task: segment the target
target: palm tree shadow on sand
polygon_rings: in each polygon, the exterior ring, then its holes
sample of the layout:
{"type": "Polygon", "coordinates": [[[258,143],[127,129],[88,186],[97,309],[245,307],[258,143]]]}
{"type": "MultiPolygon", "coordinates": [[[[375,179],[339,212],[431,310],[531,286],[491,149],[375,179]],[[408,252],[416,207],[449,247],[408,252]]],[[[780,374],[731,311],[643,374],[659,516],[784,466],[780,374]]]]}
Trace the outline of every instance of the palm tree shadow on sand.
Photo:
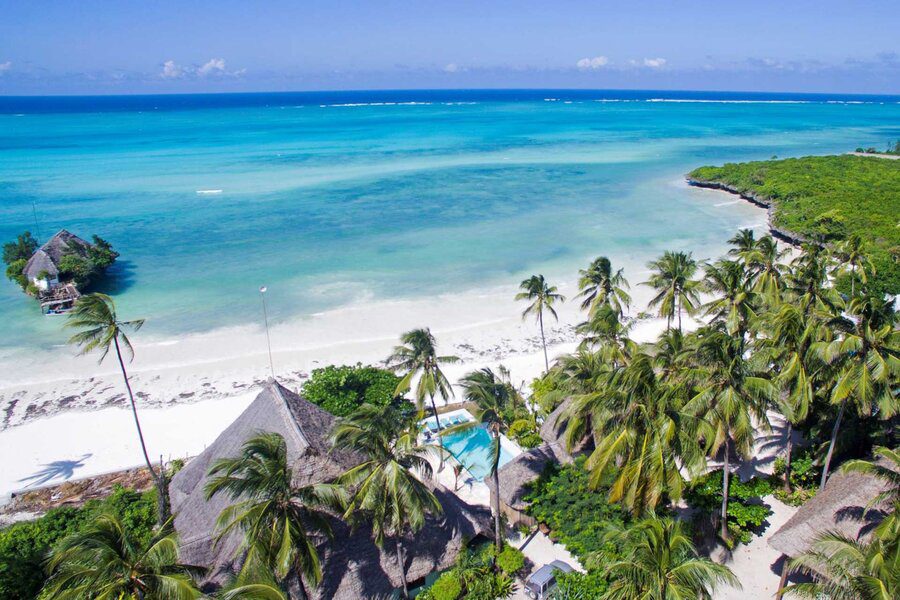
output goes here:
{"type": "Polygon", "coordinates": [[[24,487],[31,487],[40,486],[49,482],[55,479],[69,480],[73,477],[75,470],[84,466],[84,461],[93,456],[89,453],[82,455],[81,459],[73,460],[62,460],[44,464],[42,469],[29,476],[19,480],[19,483],[27,483],[24,487]]]}

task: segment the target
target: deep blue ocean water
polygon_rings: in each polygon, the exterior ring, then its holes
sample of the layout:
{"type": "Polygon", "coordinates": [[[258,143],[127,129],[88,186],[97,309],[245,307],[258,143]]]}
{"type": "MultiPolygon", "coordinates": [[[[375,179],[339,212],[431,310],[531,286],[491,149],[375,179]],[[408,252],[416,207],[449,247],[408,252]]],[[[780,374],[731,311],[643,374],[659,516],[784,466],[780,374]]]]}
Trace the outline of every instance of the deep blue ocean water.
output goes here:
{"type": "MultiPolygon", "coordinates": [[[[700,205],[678,182],[694,166],[731,161],[842,152],[861,146],[883,146],[900,137],[900,97],[673,92],[517,90],[513,91],[401,91],[109,97],[0,98],[0,239],[6,241],[27,228],[44,240],[62,226],[86,238],[95,232],[113,243],[123,256],[104,284],[128,314],[146,317],[150,333],[196,332],[258,320],[258,286],[266,283],[274,320],[307,315],[365,299],[418,297],[513,282],[535,271],[574,278],[576,269],[596,254],[606,254],[639,263],[668,248],[701,249],[727,239],[746,217],[722,207],[700,205]]],[[[0,282],[0,353],[61,343],[60,320],[41,317],[37,305],[6,281],[0,282]]]]}

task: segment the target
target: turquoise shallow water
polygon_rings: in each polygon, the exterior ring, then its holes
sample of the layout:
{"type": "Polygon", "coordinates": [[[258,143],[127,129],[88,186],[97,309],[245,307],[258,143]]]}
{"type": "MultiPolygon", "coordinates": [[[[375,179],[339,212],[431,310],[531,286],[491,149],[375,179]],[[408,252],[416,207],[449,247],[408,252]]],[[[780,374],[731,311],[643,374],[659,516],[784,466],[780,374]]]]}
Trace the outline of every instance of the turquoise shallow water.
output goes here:
{"type": "MultiPolygon", "coordinates": [[[[695,165],[730,161],[844,151],[900,138],[900,105],[897,98],[772,97],[759,95],[533,91],[529,92],[404,92],[58,99],[0,98],[0,240],[36,226],[44,239],[63,226],[86,237],[95,232],[110,240],[123,256],[106,285],[129,314],[148,318],[147,332],[162,335],[200,331],[258,320],[258,285],[268,284],[271,315],[277,321],[372,298],[416,297],[512,282],[533,271],[570,276],[592,256],[603,253],[640,262],[667,248],[704,248],[721,244],[747,216],[700,204],[675,183],[695,165]],[[223,190],[216,194],[197,194],[198,190],[223,190]]],[[[59,320],[40,317],[37,306],[6,281],[0,283],[0,355],[62,342],[59,320]]]]}

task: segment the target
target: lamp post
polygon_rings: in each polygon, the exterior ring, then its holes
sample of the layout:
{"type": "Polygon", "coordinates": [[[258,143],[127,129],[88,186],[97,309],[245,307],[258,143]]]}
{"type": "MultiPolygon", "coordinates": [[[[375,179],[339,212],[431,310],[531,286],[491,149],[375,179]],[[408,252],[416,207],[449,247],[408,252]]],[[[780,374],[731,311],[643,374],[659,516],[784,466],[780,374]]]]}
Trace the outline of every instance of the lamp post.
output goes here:
{"type": "Polygon", "coordinates": [[[268,325],[265,295],[267,287],[262,285],[259,289],[262,304],[268,351],[271,375],[274,381],[275,377],[272,355],[270,338],[268,325]]]}

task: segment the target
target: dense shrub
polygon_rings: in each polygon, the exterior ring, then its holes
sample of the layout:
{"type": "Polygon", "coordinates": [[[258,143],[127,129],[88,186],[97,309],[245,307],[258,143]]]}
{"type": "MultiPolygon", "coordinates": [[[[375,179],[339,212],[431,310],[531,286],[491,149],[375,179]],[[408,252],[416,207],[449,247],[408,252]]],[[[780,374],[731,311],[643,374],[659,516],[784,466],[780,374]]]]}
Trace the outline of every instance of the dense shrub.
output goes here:
{"type": "Polygon", "coordinates": [[[508,430],[507,435],[518,443],[522,447],[528,449],[533,448],[541,444],[543,441],[538,432],[533,420],[524,418],[514,420],[508,430]]]}
{"type": "Polygon", "coordinates": [[[393,373],[384,369],[358,364],[354,366],[329,366],[314,370],[310,378],[303,386],[303,395],[308,400],[337,416],[347,416],[363,403],[382,405],[389,405],[395,398],[395,390],[401,379],[393,373]]]}
{"type": "MultiPolygon", "coordinates": [[[[743,543],[748,543],[752,536],[772,513],[769,507],[761,503],[761,497],[774,493],[773,483],[767,478],[754,477],[743,483],[738,477],[732,476],[729,481],[729,503],[727,512],[728,528],[733,539],[743,543]]],[[[721,507],[723,485],[722,470],[716,470],[693,480],[685,495],[688,504],[706,514],[715,514],[721,507]]]]}
{"type": "Polygon", "coordinates": [[[821,467],[810,450],[804,450],[794,454],[792,458],[790,482],[792,488],[790,492],[783,490],[782,485],[786,464],[784,457],[778,457],[775,462],[773,472],[773,483],[776,487],[774,494],[781,502],[793,506],[800,506],[815,495],[821,474],[821,467]]]}
{"type": "Polygon", "coordinates": [[[33,521],[15,524],[0,531],[0,598],[7,600],[31,600],[36,597],[45,580],[43,562],[49,550],[65,536],[78,530],[102,511],[113,511],[120,515],[126,528],[143,543],[149,540],[155,521],[155,492],[139,493],[119,488],[109,497],[101,501],[91,501],[81,508],[64,507],[51,510],[44,516],[33,521]]]}
{"type": "Polygon", "coordinates": [[[867,285],[877,294],[900,294],[900,264],[892,254],[900,245],[900,228],[896,227],[900,206],[900,161],[844,155],[727,164],[721,167],[701,167],[688,175],[696,180],[723,183],[743,193],[752,193],[772,200],[774,204],[773,220],[775,225],[806,237],[822,236],[828,241],[838,241],[856,233],[871,244],[869,253],[877,272],[867,285]]]}
{"type": "Polygon", "coordinates": [[[603,570],[595,570],[587,573],[574,572],[570,573],[557,572],[556,577],[557,587],[549,597],[553,600],[599,600],[607,589],[609,583],[603,570]]]}
{"type": "Polygon", "coordinates": [[[603,534],[609,526],[626,523],[627,515],[619,506],[608,502],[606,490],[591,490],[588,485],[588,476],[583,466],[583,459],[574,464],[562,466],[550,465],[534,484],[525,499],[530,503],[527,512],[541,523],[545,523],[551,530],[551,537],[563,544],[582,561],[591,553],[602,551],[609,552],[615,551],[602,541],[603,534]]]}
{"type": "Polygon", "coordinates": [[[427,594],[420,594],[418,598],[427,598],[433,600],[455,600],[460,597],[462,590],[462,585],[459,580],[459,578],[455,571],[450,571],[442,574],[427,591],[427,594]]]}
{"type": "Polygon", "coordinates": [[[511,546],[506,546],[497,556],[496,560],[497,564],[501,571],[510,575],[514,575],[520,571],[524,566],[525,562],[524,554],[519,550],[511,546]]]}

